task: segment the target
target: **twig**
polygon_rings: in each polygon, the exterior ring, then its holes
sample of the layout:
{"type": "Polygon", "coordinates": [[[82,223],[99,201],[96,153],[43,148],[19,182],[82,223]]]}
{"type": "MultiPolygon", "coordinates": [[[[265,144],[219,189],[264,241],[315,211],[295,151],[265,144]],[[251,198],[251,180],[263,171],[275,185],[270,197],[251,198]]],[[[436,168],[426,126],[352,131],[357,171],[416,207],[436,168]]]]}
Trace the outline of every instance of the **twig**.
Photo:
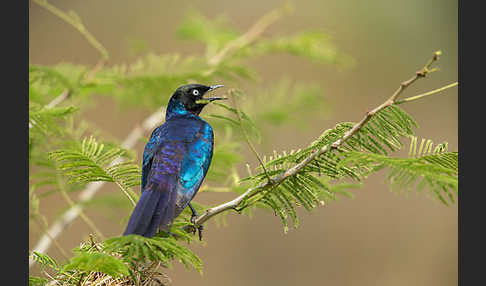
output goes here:
{"type": "Polygon", "coordinates": [[[232,200],[207,210],[195,220],[195,226],[197,227],[216,215],[229,209],[237,210],[237,208],[241,203],[243,201],[266,189],[274,187],[280,184],[287,178],[296,174],[318,156],[337,148],[343,144],[348,139],[358,132],[375,114],[395,103],[398,97],[404,90],[418,79],[426,76],[427,74],[439,70],[437,69],[430,69],[431,65],[439,59],[441,52],[437,51],[424,67],[408,80],[401,83],[400,87],[382,104],[370,111],[366,113],[365,117],[359,122],[354,125],[350,130],[345,133],[343,137],[337,140],[333,143],[325,146],[320,149],[316,149],[307,157],[299,163],[288,169],[282,174],[274,176],[271,181],[268,181],[252,188],[247,189],[244,193],[232,200]]]}
{"type": "Polygon", "coordinates": [[[227,93],[231,94],[232,101],[235,107],[236,113],[238,119],[239,125],[245,138],[247,143],[254,154],[258,160],[269,182],[270,181],[272,180],[270,176],[268,174],[262,159],[261,158],[251,141],[248,134],[243,126],[243,121],[241,117],[240,111],[237,104],[234,93],[236,91],[232,90],[231,90],[227,93]]]}
{"type": "Polygon", "coordinates": [[[458,82],[455,82],[453,83],[437,89],[421,94],[411,97],[406,98],[402,100],[396,101],[395,104],[400,104],[417,100],[418,99],[438,93],[442,91],[453,87],[458,86],[458,82]]]}
{"type": "Polygon", "coordinates": [[[257,39],[268,27],[287,13],[293,8],[287,3],[282,7],[278,9],[274,9],[263,16],[248,29],[244,34],[232,41],[227,44],[215,55],[208,60],[208,65],[212,68],[205,72],[205,75],[209,75],[214,71],[214,67],[216,66],[231,53],[248,45],[257,39]]]}
{"type": "Polygon", "coordinates": [[[40,6],[44,8],[60,18],[66,22],[71,25],[82,34],[93,47],[100,52],[102,56],[105,61],[109,59],[109,53],[99,41],[88,31],[79,18],[75,15],[70,15],[64,12],[51,4],[46,0],[31,0],[40,6]]]}
{"type": "MultiPolygon", "coordinates": [[[[71,93],[69,89],[65,89],[59,96],[55,98],[48,104],[43,108],[47,109],[50,109],[54,107],[69,97],[71,93]]],[[[33,127],[33,126],[29,121],[29,129],[33,127]]]]}
{"type": "Polygon", "coordinates": [[[53,242],[55,246],[60,252],[61,254],[66,260],[70,258],[69,257],[66,252],[55,238],[50,236],[47,231],[47,227],[44,220],[42,221],[41,222],[40,218],[34,218],[35,221],[41,230],[49,236],[49,237],[53,242]]]}
{"type": "Polygon", "coordinates": [[[69,97],[71,93],[69,89],[65,89],[59,96],[53,99],[50,103],[45,106],[46,109],[50,109],[54,107],[69,97]]]}
{"type": "MultiPolygon", "coordinates": [[[[72,92],[70,89],[64,89],[62,93],[57,97],[53,99],[50,103],[44,106],[45,109],[49,109],[53,108],[71,96],[72,92]]],[[[102,58],[90,71],[87,77],[87,80],[90,81],[94,78],[95,74],[104,66],[104,61],[102,58]]],[[[29,121],[29,129],[33,127],[33,126],[29,121]]]]}
{"type": "MultiPolygon", "coordinates": [[[[59,172],[56,172],[57,179],[57,183],[61,194],[63,197],[68,203],[70,207],[73,207],[77,204],[71,200],[65,189],[65,185],[63,180],[59,172]]],[[[85,214],[83,210],[80,210],[80,216],[87,225],[102,239],[106,239],[102,232],[98,229],[91,219],[85,214]]]]}

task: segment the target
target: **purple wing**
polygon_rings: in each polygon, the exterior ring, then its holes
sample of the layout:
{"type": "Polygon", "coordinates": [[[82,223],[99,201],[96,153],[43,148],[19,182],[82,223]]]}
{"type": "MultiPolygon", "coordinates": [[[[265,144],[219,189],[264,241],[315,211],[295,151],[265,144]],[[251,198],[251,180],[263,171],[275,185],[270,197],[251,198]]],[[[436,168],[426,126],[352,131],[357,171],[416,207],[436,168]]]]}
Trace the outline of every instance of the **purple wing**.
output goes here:
{"type": "Polygon", "coordinates": [[[159,226],[163,226],[163,230],[167,230],[168,225],[173,220],[175,213],[175,206],[177,195],[178,175],[185,149],[185,145],[183,141],[165,141],[155,153],[151,161],[150,169],[147,175],[146,182],[139,201],[134,210],[124,234],[136,234],[151,237],[157,232],[159,226]]]}

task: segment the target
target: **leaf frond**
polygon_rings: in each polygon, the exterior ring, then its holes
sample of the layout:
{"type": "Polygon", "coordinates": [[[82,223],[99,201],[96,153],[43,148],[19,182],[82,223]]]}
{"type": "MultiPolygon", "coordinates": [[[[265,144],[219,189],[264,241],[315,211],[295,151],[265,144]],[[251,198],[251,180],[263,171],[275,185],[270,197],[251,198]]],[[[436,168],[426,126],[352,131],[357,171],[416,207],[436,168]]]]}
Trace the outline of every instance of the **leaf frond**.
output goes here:
{"type": "Polygon", "coordinates": [[[139,166],[129,161],[123,162],[118,162],[119,158],[128,152],[124,149],[100,143],[92,136],[83,138],[81,143],[69,148],[57,150],[49,153],[49,158],[58,162],[58,168],[67,176],[70,183],[83,183],[99,181],[115,182],[134,204],[137,200],[137,195],[133,192],[131,188],[140,184],[141,172],[139,166]]]}

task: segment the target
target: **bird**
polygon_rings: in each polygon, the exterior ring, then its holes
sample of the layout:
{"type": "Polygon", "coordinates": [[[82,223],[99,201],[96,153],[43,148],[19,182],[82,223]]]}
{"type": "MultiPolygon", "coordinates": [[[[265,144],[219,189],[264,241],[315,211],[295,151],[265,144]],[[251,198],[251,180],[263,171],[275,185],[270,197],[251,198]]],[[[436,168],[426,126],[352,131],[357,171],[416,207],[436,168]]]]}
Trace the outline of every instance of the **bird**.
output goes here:
{"type": "MultiPolygon", "coordinates": [[[[187,84],[177,88],[170,98],[166,110],[165,122],[154,129],[144,149],[142,166],[141,187],[141,195],[131,215],[123,235],[136,234],[146,237],[153,237],[159,229],[167,232],[174,219],[188,206],[192,211],[191,223],[195,224],[198,213],[190,203],[199,189],[208,171],[212,159],[214,143],[214,135],[212,126],[199,116],[205,106],[213,101],[227,99],[223,97],[203,97],[208,93],[224,85],[217,85],[208,86],[200,84],[187,84]]],[[[202,241],[202,225],[197,227],[199,238],[202,241]]]]}

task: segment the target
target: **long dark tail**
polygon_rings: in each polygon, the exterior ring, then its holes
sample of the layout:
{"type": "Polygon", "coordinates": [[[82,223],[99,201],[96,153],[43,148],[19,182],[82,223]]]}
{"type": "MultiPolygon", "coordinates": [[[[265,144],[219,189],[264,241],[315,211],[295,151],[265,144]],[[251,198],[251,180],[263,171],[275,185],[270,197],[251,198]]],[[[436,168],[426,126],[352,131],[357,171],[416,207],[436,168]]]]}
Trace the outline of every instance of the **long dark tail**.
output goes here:
{"type": "Polygon", "coordinates": [[[148,237],[153,237],[157,231],[159,227],[167,232],[168,225],[172,222],[174,216],[175,194],[170,194],[174,192],[162,192],[155,190],[145,190],[142,194],[131,216],[125,231],[123,235],[136,234],[148,237]]]}

